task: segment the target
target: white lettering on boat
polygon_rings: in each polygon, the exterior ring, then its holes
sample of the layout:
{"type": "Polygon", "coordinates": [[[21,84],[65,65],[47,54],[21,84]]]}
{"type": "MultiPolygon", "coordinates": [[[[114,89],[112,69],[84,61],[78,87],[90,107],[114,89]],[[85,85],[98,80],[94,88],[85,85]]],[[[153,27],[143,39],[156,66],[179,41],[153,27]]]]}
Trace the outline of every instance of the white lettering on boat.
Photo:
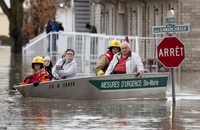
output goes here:
{"type": "Polygon", "coordinates": [[[143,86],[152,86],[159,85],[159,82],[160,81],[156,80],[151,79],[150,81],[144,80],[143,82],[143,86]]]}
{"type": "Polygon", "coordinates": [[[101,88],[119,88],[120,86],[120,82],[118,81],[113,81],[109,82],[102,82],[101,84],[101,88]]]}
{"type": "Polygon", "coordinates": [[[142,80],[131,80],[129,81],[122,81],[121,83],[121,87],[126,87],[124,88],[129,87],[141,87],[142,85],[141,86],[142,80]]]}
{"type": "Polygon", "coordinates": [[[167,77],[159,77],[157,78],[144,78],[130,79],[126,79],[110,80],[90,80],[89,82],[100,90],[110,90],[131,89],[141,88],[156,87],[164,87],[166,85],[167,77]]]}

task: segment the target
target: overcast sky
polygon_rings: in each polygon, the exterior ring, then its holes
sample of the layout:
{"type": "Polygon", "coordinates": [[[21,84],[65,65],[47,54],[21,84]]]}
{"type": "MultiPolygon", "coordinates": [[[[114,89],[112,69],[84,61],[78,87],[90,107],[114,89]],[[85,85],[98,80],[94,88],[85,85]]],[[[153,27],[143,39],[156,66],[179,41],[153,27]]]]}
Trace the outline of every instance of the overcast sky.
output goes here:
{"type": "MultiPolygon", "coordinates": [[[[4,0],[8,7],[10,8],[10,0],[4,0]]],[[[0,13],[4,13],[3,12],[1,8],[0,6],[0,13]]],[[[25,2],[23,6],[25,7],[25,5],[26,7],[25,2]]]]}
{"type": "MultiPolygon", "coordinates": [[[[10,8],[10,0],[4,0],[8,7],[10,8]]],[[[4,12],[2,10],[0,6],[0,13],[4,12]]]]}

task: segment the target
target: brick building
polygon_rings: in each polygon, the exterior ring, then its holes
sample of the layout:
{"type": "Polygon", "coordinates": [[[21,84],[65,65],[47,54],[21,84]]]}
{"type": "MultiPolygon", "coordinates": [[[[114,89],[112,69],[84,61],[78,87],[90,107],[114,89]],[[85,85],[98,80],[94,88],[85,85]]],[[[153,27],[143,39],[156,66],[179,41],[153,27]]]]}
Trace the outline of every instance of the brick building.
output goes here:
{"type": "MultiPolygon", "coordinates": [[[[96,26],[99,33],[104,33],[108,35],[127,35],[145,37],[156,37],[156,35],[152,33],[152,26],[165,26],[165,21],[164,21],[168,11],[172,8],[174,9],[176,20],[176,25],[184,24],[188,24],[190,27],[190,33],[183,33],[175,34],[172,36],[178,36],[181,41],[185,44],[186,50],[186,59],[178,69],[176,69],[176,84],[181,87],[177,89],[181,89],[186,91],[187,87],[193,88],[195,92],[200,93],[200,89],[198,89],[200,81],[198,78],[200,75],[200,43],[200,37],[199,39],[200,31],[200,26],[199,22],[200,16],[200,0],[90,0],[92,12],[91,20],[91,24],[96,26]]],[[[169,35],[157,34],[158,37],[168,36],[169,35]]]]}
{"type": "MultiPolygon", "coordinates": [[[[9,22],[7,16],[6,16],[0,6],[0,35],[9,36],[9,22]]],[[[8,6],[9,8],[10,6],[9,0],[5,0],[5,2],[8,6]]]]}

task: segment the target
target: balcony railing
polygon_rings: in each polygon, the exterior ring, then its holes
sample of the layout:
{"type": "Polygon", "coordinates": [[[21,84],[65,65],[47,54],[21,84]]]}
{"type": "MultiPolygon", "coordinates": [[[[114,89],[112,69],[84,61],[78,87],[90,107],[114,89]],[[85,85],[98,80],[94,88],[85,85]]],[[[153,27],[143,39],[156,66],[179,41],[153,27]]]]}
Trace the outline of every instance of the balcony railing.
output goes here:
{"type": "MultiPolygon", "coordinates": [[[[98,60],[101,55],[107,52],[110,42],[115,39],[120,41],[121,42],[125,41],[125,36],[108,35],[100,34],[85,33],[67,32],[52,32],[48,34],[43,34],[39,36],[26,45],[23,49],[24,62],[26,62],[30,64],[32,60],[35,56],[44,56],[49,55],[53,62],[55,64],[58,59],[62,57],[61,56],[66,49],[74,49],[75,53],[75,61],[77,62],[78,66],[78,73],[90,74],[94,74],[94,69],[96,64],[98,60]]],[[[148,59],[156,59],[156,43],[158,43],[164,38],[160,37],[146,37],[128,36],[130,42],[131,48],[132,51],[140,55],[141,59],[145,64],[148,59]]],[[[147,64],[146,68],[150,67],[147,64]]]]}

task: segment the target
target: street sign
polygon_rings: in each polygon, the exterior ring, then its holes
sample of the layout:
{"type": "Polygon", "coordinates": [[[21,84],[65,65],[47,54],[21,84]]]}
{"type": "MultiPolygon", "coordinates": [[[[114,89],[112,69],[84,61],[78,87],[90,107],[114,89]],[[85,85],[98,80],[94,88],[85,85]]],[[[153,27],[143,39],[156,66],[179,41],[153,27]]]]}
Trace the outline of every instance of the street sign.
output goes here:
{"type": "Polygon", "coordinates": [[[166,26],[168,27],[164,26],[154,26],[152,27],[153,33],[154,34],[158,34],[173,33],[178,33],[189,32],[190,30],[189,29],[189,25],[177,25],[175,26],[166,26]]]}
{"type": "Polygon", "coordinates": [[[160,43],[157,47],[157,53],[156,51],[157,56],[157,60],[161,63],[167,68],[174,68],[179,67],[179,66],[183,61],[185,58],[185,51],[184,44],[176,37],[165,37],[160,43]]]}
{"type": "Polygon", "coordinates": [[[165,17],[165,24],[174,24],[175,22],[175,17],[165,17]]]}

